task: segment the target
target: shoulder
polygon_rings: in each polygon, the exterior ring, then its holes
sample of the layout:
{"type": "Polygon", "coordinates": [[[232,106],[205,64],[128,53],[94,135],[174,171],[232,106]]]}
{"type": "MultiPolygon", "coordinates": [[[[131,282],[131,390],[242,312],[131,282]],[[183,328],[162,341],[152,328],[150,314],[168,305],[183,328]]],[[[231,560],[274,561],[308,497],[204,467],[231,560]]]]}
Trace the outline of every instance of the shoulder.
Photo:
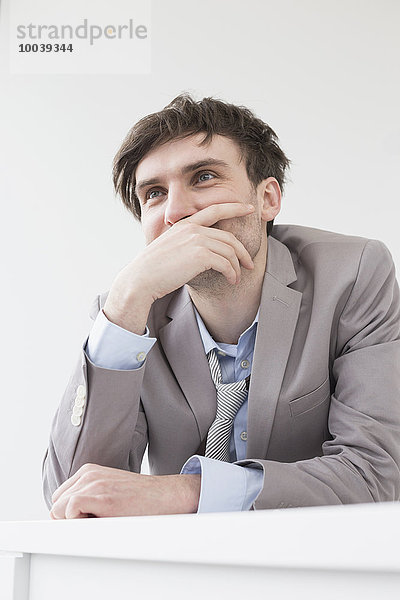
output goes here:
{"type": "Polygon", "coordinates": [[[364,272],[367,277],[381,269],[387,272],[394,271],[393,259],[389,250],[382,241],[365,237],[345,234],[314,228],[296,225],[279,224],[274,226],[271,236],[286,246],[290,252],[297,274],[305,272],[308,276],[312,275],[333,283],[334,279],[353,280],[360,272],[364,272]]]}
{"type": "Polygon", "coordinates": [[[346,247],[363,248],[369,240],[369,238],[359,236],[343,234],[326,230],[297,225],[287,224],[280,224],[273,227],[272,236],[280,241],[284,244],[292,251],[301,254],[305,248],[312,246],[326,246],[326,247],[333,246],[337,248],[346,247]]]}
{"type": "Polygon", "coordinates": [[[280,224],[273,227],[272,236],[286,246],[289,250],[293,259],[315,259],[321,261],[331,258],[337,261],[343,260],[360,259],[363,253],[391,256],[390,253],[384,243],[378,240],[360,236],[350,235],[320,229],[297,225],[285,224],[280,224]]]}

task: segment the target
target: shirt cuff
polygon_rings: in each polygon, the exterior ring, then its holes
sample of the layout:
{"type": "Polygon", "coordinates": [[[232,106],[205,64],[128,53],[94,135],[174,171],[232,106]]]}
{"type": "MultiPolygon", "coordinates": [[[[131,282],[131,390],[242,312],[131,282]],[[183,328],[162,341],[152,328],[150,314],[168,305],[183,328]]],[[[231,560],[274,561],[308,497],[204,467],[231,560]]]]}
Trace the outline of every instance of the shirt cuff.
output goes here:
{"type": "Polygon", "coordinates": [[[142,366],[147,355],[158,338],[149,337],[149,331],[147,327],[145,333],[141,336],[126,330],[108,320],[103,311],[100,310],[95,320],[87,342],[85,350],[91,362],[97,366],[103,368],[117,370],[129,370],[136,369],[142,366]]]}
{"type": "Polygon", "coordinates": [[[181,469],[181,474],[201,474],[201,486],[199,502],[197,513],[212,512],[246,511],[250,509],[263,487],[264,471],[247,467],[243,467],[230,463],[195,455],[187,460],[181,469]]]}

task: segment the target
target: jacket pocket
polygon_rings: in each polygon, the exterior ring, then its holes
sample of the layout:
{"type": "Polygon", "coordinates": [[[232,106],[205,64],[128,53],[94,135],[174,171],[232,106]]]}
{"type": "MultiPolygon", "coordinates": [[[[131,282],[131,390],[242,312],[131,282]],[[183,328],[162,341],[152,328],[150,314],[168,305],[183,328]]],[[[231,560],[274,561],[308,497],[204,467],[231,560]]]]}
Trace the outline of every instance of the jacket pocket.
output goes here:
{"type": "Polygon", "coordinates": [[[290,412],[292,417],[295,417],[306,412],[311,410],[324,402],[328,398],[330,397],[330,387],[329,376],[319,387],[307,394],[292,400],[289,403],[290,412]]]}

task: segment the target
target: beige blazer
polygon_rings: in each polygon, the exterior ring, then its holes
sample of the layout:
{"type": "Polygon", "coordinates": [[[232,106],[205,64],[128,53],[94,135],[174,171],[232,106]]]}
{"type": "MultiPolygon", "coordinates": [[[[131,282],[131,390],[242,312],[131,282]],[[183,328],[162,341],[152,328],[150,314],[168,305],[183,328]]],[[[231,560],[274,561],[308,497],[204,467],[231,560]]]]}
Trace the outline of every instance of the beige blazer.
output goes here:
{"type": "MultiPolygon", "coordinates": [[[[235,463],[264,470],[264,486],[254,505],[255,509],[400,500],[400,303],[394,265],[389,251],[382,242],[294,225],[275,225],[268,242],[267,266],[264,280],[248,401],[248,426],[247,459],[235,463]]],[[[144,451],[148,443],[149,462],[152,474],[177,474],[186,460],[201,448],[216,412],[216,394],[189,295],[185,286],[154,303],[148,321],[150,335],[157,338],[142,367],[136,370],[121,371],[98,368],[88,360],[83,349],[55,417],[43,469],[45,498],[49,505],[52,492],[86,462],[139,472],[144,451]],[[70,423],[78,386],[85,386],[85,407],[78,426],[70,423]]],[[[97,298],[91,314],[94,319],[107,297],[103,294],[97,298]]]]}

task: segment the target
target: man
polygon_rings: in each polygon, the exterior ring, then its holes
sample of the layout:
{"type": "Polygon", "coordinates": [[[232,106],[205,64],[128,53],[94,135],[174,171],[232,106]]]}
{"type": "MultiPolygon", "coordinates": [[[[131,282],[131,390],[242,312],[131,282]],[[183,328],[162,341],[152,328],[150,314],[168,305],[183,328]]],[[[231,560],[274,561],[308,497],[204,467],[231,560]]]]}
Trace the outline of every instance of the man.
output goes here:
{"type": "Polygon", "coordinates": [[[280,207],[288,160],[271,128],[244,108],[208,98],[198,102],[183,93],[162,110],[139,121],[129,133],[114,161],[114,183],[126,206],[141,220],[146,248],[116,276],[109,293],[98,297],[92,311],[94,324],[54,420],[49,447],[44,464],[44,491],[53,519],[255,509],[399,500],[400,488],[400,302],[393,261],[385,245],[378,241],[292,225],[272,225],[280,207]],[[141,460],[147,445],[152,475],[140,475],[141,460]]]}

